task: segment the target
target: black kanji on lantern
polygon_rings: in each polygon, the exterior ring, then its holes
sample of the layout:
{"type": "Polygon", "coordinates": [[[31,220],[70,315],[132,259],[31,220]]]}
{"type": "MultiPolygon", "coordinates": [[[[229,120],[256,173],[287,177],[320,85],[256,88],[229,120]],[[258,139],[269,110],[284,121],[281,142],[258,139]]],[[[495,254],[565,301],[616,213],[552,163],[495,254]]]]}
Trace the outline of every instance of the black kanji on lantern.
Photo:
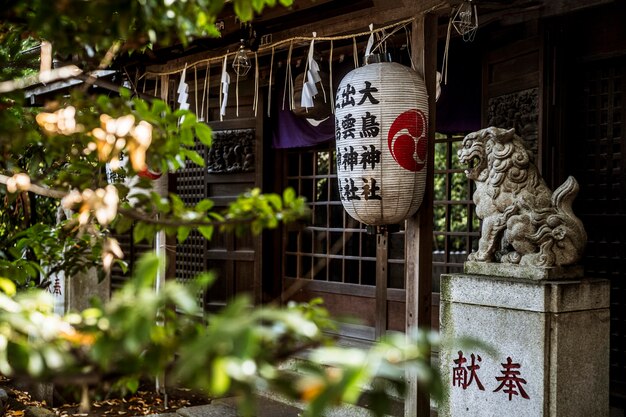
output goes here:
{"type": "Polygon", "coordinates": [[[341,108],[348,106],[348,105],[353,106],[355,105],[355,100],[354,96],[356,93],[355,87],[350,85],[351,84],[347,84],[341,95],[342,95],[342,99],[341,108]]]}
{"type": "Polygon", "coordinates": [[[382,200],[381,196],[376,194],[377,191],[380,191],[380,187],[376,186],[376,179],[371,178],[369,182],[367,178],[362,178],[364,184],[362,188],[362,194],[365,200],[382,200]]]}
{"type": "Polygon", "coordinates": [[[336,159],[337,171],[341,171],[340,170],[342,163],[342,154],[339,149],[340,148],[337,148],[336,159]]]}
{"type": "Polygon", "coordinates": [[[362,126],[360,134],[360,138],[371,137],[369,138],[378,136],[380,130],[379,126],[381,125],[376,121],[376,116],[371,114],[370,112],[366,112],[366,115],[361,117],[362,121],[362,126]]]}
{"type": "Polygon", "coordinates": [[[353,179],[346,179],[348,178],[344,179],[344,180],[346,184],[343,188],[344,192],[342,197],[345,197],[346,200],[360,200],[361,198],[356,194],[359,189],[359,188],[355,186],[354,181],[353,179]]]}
{"type": "Polygon", "coordinates": [[[343,139],[345,139],[349,137],[354,138],[355,138],[356,123],[356,119],[354,117],[353,118],[351,113],[349,113],[342,119],[341,126],[343,129],[343,139]]]}
{"type": "Polygon", "coordinates": [[[375,99],[372,94],[373,93],[378,92],[378,89],[374,87],[371,87],[371,82],[367,81],[365,81],[365,88],[359,91],[362,95],[362,97],[358,104],[359,105],[363,104],[367,98],[370,102],[372,104],[378,104],[379,100],[375,99]]]}
{"type": "Polygon", "coordinates": [[[358,151],[357,153],[351,145],[349,148],[349,151],[347,147],[344,147],[344,151],[345,151],[342,155],[343,161],[342,159],[342,164],[345,170],[350,169],[350,171],[353,171],[354,166],[358,164],[358,156],[359,158],[358,151]]]}
{"type": "Polygon", "coordinates": [[[375,169],[376,164],[381,162],[381,151],[376,149],[375,145],[369,145],[369,149],[363,145],[364,152],[360,153],[361,159],[359,164],[363,164],[362,165],[365,170],[369,164],[371,169],[375,169]]]}
{"type": "Polygon", "coordinates": [[[336,140],[340,140],[341,138],[341,128],[338,119],[335,119],[335,136],[336,140]]]}

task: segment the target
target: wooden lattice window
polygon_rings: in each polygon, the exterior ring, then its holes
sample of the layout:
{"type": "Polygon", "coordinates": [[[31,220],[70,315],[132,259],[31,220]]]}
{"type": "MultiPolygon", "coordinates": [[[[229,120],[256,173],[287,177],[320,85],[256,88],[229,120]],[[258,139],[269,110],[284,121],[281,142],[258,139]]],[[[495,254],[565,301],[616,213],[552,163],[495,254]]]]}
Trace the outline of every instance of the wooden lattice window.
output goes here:
{"type": "MultiPolygon", "coordinates": [[[[377,261],[376,234],[368,234],[366,226],[350,217],[342,207],[337,182],[335,146],[331,144],[319,148],[293,151],[287,155],[287,185],[295,189],[298,194],[307,198],[312,212],[311,223],[300,230],[287,232],[285,260],[285,278],[301,278],[332,282],[372,286],[376,285],[377,261]]],[[[404,233],[402,229],[398,232],[390,234],[387,259],[388,271],[388,288],[404,289],[404,233]]]]}
{"type": "Polygon", "coordinates": [[[610,388],[613,402],[623,407],[626,400],[626,326],[626,228],[626,130],[623,125],[626,115],[626,58],[618,58],[591,63],[586,66],[581,77],[576,79],[577,108],[574,140],[578,141],[568,147],[568,173],[574,174],[580,184],[580,191],[573,208],[585,225],[588,240],[583,259],[586,277],[610,279],[611,285],[610,388]]]}
{"type": "Polygon", "coordinates": [[[480,223],[474,212],[474,207],[471,197],[473,190],[473,184],[467,178],[464,171],[467,167],[460,165],[457,155],[457,150],[464,136],[460,135],[447,135],[437,134],[435,143],[434,198],[433,291],[439,292],[439,276],[443,273],[454,273],[461,272],[468,253],[477,247],[480,229],[480,223]]]}

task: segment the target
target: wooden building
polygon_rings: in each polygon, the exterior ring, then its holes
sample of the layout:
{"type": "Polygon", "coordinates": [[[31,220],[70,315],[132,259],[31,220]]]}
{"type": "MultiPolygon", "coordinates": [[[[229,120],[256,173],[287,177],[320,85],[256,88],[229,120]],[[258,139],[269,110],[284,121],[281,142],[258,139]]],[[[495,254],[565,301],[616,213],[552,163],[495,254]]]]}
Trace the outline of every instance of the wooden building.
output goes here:
{"type": "MultiPolygon", "coordinates": [[[[208,167],[190,166],[169,178],[169,187],[190,203],[209,196],[221,207],[248,188],[259,187],[268,192],[279,192],[289,185],[308,199],[312,210],[311,220],[256,237],[219,234],[211,242],[194,233],[182,244],[175,245],[175,278],[185,281],[204,269],[218,269],[220,278],[201,300],[207,310],[218,309],[236,294],[248,293],[255,303],[282,302],[320,297],[341,324],[339,332],[346,343],[366,344],[388,331],[404,331],[418,324],[438,327],[439,273],[460,271],[466,255],[476,244],[480,230],[471,202],[471,187],[456,159],[458,143],[466,133],[486,126],[514,127],[535,152],[535,161],[551,188],[557,186],[569,175],[574,175],[582,186],[574,208],[585,224],[589,237],[584,263],[586,276],[611,279],[611,404],[616,415],[623,415],[626,407],[626,163],[626,24],[626,3],[618,0],[476,0],[480,24],[472,42],[466,42],[452,31],[448,53],[447,84],[441,85],[441,97],[431,115],[435,150],[433,186],[420,213],[392,232],[370,234],[365,226],[350,218],[342,208],[336,176],[335,141],[325,137],[314,145],[283,148],[277,136],[285,94],[286,72],[294,77],[303,72],[310,40],[297,37],[335,37],[314,43],[321,69],[330,73],[335,86],[354,65],[354,50],[362,57],[369,31],[368,27],[403,27],[387,40],[386,47],[396,60],[415,67],[425,75],[431,96],[435,88],[435,71],[441,71],[450,14],[459,2],[401,0],[296,0],[291,9],[273,8],[254,20],[251,27],[239,25],[231,11],[222,15],[222,39],[198,39],[185,48],[178,46],[160,50],[125,65],[133,85],[140,91],[163,97],[176,106],[176,90],[184,70],[189,88],[189,104],[216,132],[213,150],[197,145],[208,167]],[[220,121],[220,82],[223,54],[236,50],[243,36],[258,53],[249,52],[254,66],[248,75],[237,80],[227,59],[231,78],[226,114],[220,121]]],[[[128,251],[141,250],[126,242],[128,251]]]]}

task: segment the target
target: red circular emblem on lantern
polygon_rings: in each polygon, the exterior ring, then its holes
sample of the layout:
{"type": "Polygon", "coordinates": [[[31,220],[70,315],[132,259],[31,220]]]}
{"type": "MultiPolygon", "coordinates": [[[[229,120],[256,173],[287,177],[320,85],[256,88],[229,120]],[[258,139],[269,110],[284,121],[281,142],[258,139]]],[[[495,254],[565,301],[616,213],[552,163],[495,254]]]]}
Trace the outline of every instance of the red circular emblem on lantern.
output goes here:
{"type": "Polygon", "coordinates": [[[138,172],[137,175],[140,177],[148,179],[153,180],[159,179],[162,175],[162,173],[149,170],[146,166],[145,168],[138,172]]]}
{"type": "Polygon", "coordinates": [[[397,163],[406,170],[417,172],[422,170],[426,163],[427,146],[426,133],[426,119],[422,111],[415,109],[411,109],[401,114],[395,119],[390,128],[388,134],[388,145],[390,152],[397,163]]]}

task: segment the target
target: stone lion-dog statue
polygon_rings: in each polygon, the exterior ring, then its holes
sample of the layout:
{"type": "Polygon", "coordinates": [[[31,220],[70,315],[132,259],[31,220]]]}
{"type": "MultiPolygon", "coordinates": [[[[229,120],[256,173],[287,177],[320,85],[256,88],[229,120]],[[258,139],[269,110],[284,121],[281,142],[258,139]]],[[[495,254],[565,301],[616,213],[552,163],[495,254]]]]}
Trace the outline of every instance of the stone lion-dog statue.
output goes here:
{"type": "Polygon", "coordinates": [[[483,221],[478,250],[469,254],[468,261],[485,262],[499,261],[505,263],[543,267],[565,266],[575,264],[581,259],[587,238],[582,222],[572,212],[572,203],[579,190],[578,182],[571,176],[552,193],[530,159],[529,154],[522,140],[512,130],[491,127],[466,135],[458,152],[460,162],[469,166],[465,173],[468,178],[475,181],[476,189],[473,195],[477,216],[483,221]]]}

